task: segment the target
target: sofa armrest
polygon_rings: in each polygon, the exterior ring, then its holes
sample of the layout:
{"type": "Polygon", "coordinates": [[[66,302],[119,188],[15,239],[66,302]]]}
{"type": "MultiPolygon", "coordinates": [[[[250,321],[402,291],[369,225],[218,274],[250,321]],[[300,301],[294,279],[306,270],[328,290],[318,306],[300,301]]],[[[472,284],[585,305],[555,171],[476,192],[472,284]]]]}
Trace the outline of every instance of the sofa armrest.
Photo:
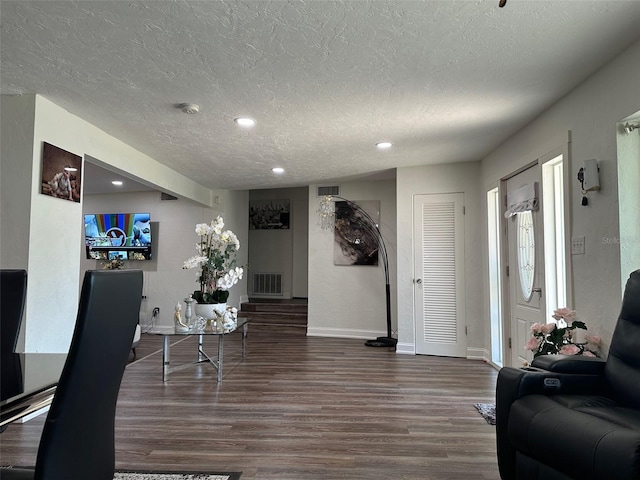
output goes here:
{"type": "Polygon", "coordinates": [[[563,355],[541,355],[534,359],[532,363],[532,367],[558,373],[575,374],[603,375],[606,363],[606,360],[599,358],[581,356],[563,355]]]}
{"type": "Polygon", "coordinates": [[[604,374],[572,374],[549,371],[534,367],[517,368],[504,367],[499,371],[496,387],[496,435],[499,471],[502,479],[511,479],[516,478],[515,467],[515,460],[516,452],[508,438],[508,423],[512,404],[518,399],[526,395],[585,394],[595,395],[600,394],[607,395],[608,387],[604,374]]]}
{"type": "Polygon", "coordinates": [[[576,374],[545,370],[541,368],[531,367],[526,367],[518,369],[507,367],[501,369],[498,375],[496,390],[497,411],[502,403],[507,406],[520,397],[527,395],[539,394],[543,395],[572,394],[606,395],[610,392],[604,373],[604,368],[594,362],[594,366],[602,370],[601,374],[580,373],[576,374]]]}

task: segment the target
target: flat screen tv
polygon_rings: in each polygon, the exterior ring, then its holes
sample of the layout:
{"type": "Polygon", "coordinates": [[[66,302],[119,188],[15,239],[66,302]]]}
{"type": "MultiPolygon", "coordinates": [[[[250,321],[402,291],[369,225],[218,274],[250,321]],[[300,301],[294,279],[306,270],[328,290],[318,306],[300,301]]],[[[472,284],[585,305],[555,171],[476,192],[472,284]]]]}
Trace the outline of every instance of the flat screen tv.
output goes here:
{"type": "Polygon", "coordinates": [[[84,214],[84,223],[86,255],[87,259],[106,260],[120,258],[124,260],[152,260],[152,243],[149,213],[116,213],[114,214],[84,214]]]}

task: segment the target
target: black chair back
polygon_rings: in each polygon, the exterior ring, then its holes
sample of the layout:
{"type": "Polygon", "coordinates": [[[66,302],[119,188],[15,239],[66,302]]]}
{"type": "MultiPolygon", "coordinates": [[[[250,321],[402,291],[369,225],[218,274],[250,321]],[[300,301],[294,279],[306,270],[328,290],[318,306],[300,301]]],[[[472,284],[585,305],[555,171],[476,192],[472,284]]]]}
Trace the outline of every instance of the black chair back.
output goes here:
{"type": "Polygon", "coordinates": [[[619,396],[618,400],[622,403],[637,408],[640,403],[640,351],[638,347],[640,338],[640,269],[631,274],[627,282],[623,299],[621,310],[612,338],[605,370],[606,377],[613,389],[619,396]]]}
{"type": "Polygon", "coordinates": [[[0,352],[3,354],[14,353],[22,321],[26,296],[27,282],[27,271],[18,269],[2,269],[0,272],[0,352]]]}
{"type": "Polygon", "coordinates": [[[113,480],[115,465],[114,427],[117,398],[138,318],[142,294],[143,276],[141,270],[103,270],[85,272],[75,328],[66,362],[51,406],[46,419],[38,451],[35,470],[35,480],[113,480]]]}

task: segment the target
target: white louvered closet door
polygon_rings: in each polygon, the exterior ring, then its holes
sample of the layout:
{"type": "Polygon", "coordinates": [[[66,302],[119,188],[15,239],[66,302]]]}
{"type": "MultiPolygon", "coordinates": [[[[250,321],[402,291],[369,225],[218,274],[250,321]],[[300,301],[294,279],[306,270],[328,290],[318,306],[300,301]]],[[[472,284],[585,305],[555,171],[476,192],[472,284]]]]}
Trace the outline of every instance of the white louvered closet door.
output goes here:
{"type": "Polygon", "coordinates": [[[466,350],[464,276],[464,195],[460,193],[419,195],[414,196],[414,243],[415,247],[414,286],[416,333],[416,353],[443,356],[466,357],[466,350]]]}

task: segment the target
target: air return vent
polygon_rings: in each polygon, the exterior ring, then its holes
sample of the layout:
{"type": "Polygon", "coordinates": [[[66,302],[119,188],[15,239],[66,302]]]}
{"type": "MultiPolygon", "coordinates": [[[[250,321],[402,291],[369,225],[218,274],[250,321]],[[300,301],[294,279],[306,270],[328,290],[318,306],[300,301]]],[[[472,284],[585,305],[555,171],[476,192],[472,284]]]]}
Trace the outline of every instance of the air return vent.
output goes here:
{"type": "Polygon", "coordinates": [[[321,186],[317,187],[317,196],[320,197],[329,195],[334,196],[339,196],[340,194],[340,187],[338,186],[321,186]]]}
{"type": "Polygon", "coordinates": [[[283,292],[282,287],[282,273],[253,273],[253,295],[267,295],[282,296],[283,292]]]}

